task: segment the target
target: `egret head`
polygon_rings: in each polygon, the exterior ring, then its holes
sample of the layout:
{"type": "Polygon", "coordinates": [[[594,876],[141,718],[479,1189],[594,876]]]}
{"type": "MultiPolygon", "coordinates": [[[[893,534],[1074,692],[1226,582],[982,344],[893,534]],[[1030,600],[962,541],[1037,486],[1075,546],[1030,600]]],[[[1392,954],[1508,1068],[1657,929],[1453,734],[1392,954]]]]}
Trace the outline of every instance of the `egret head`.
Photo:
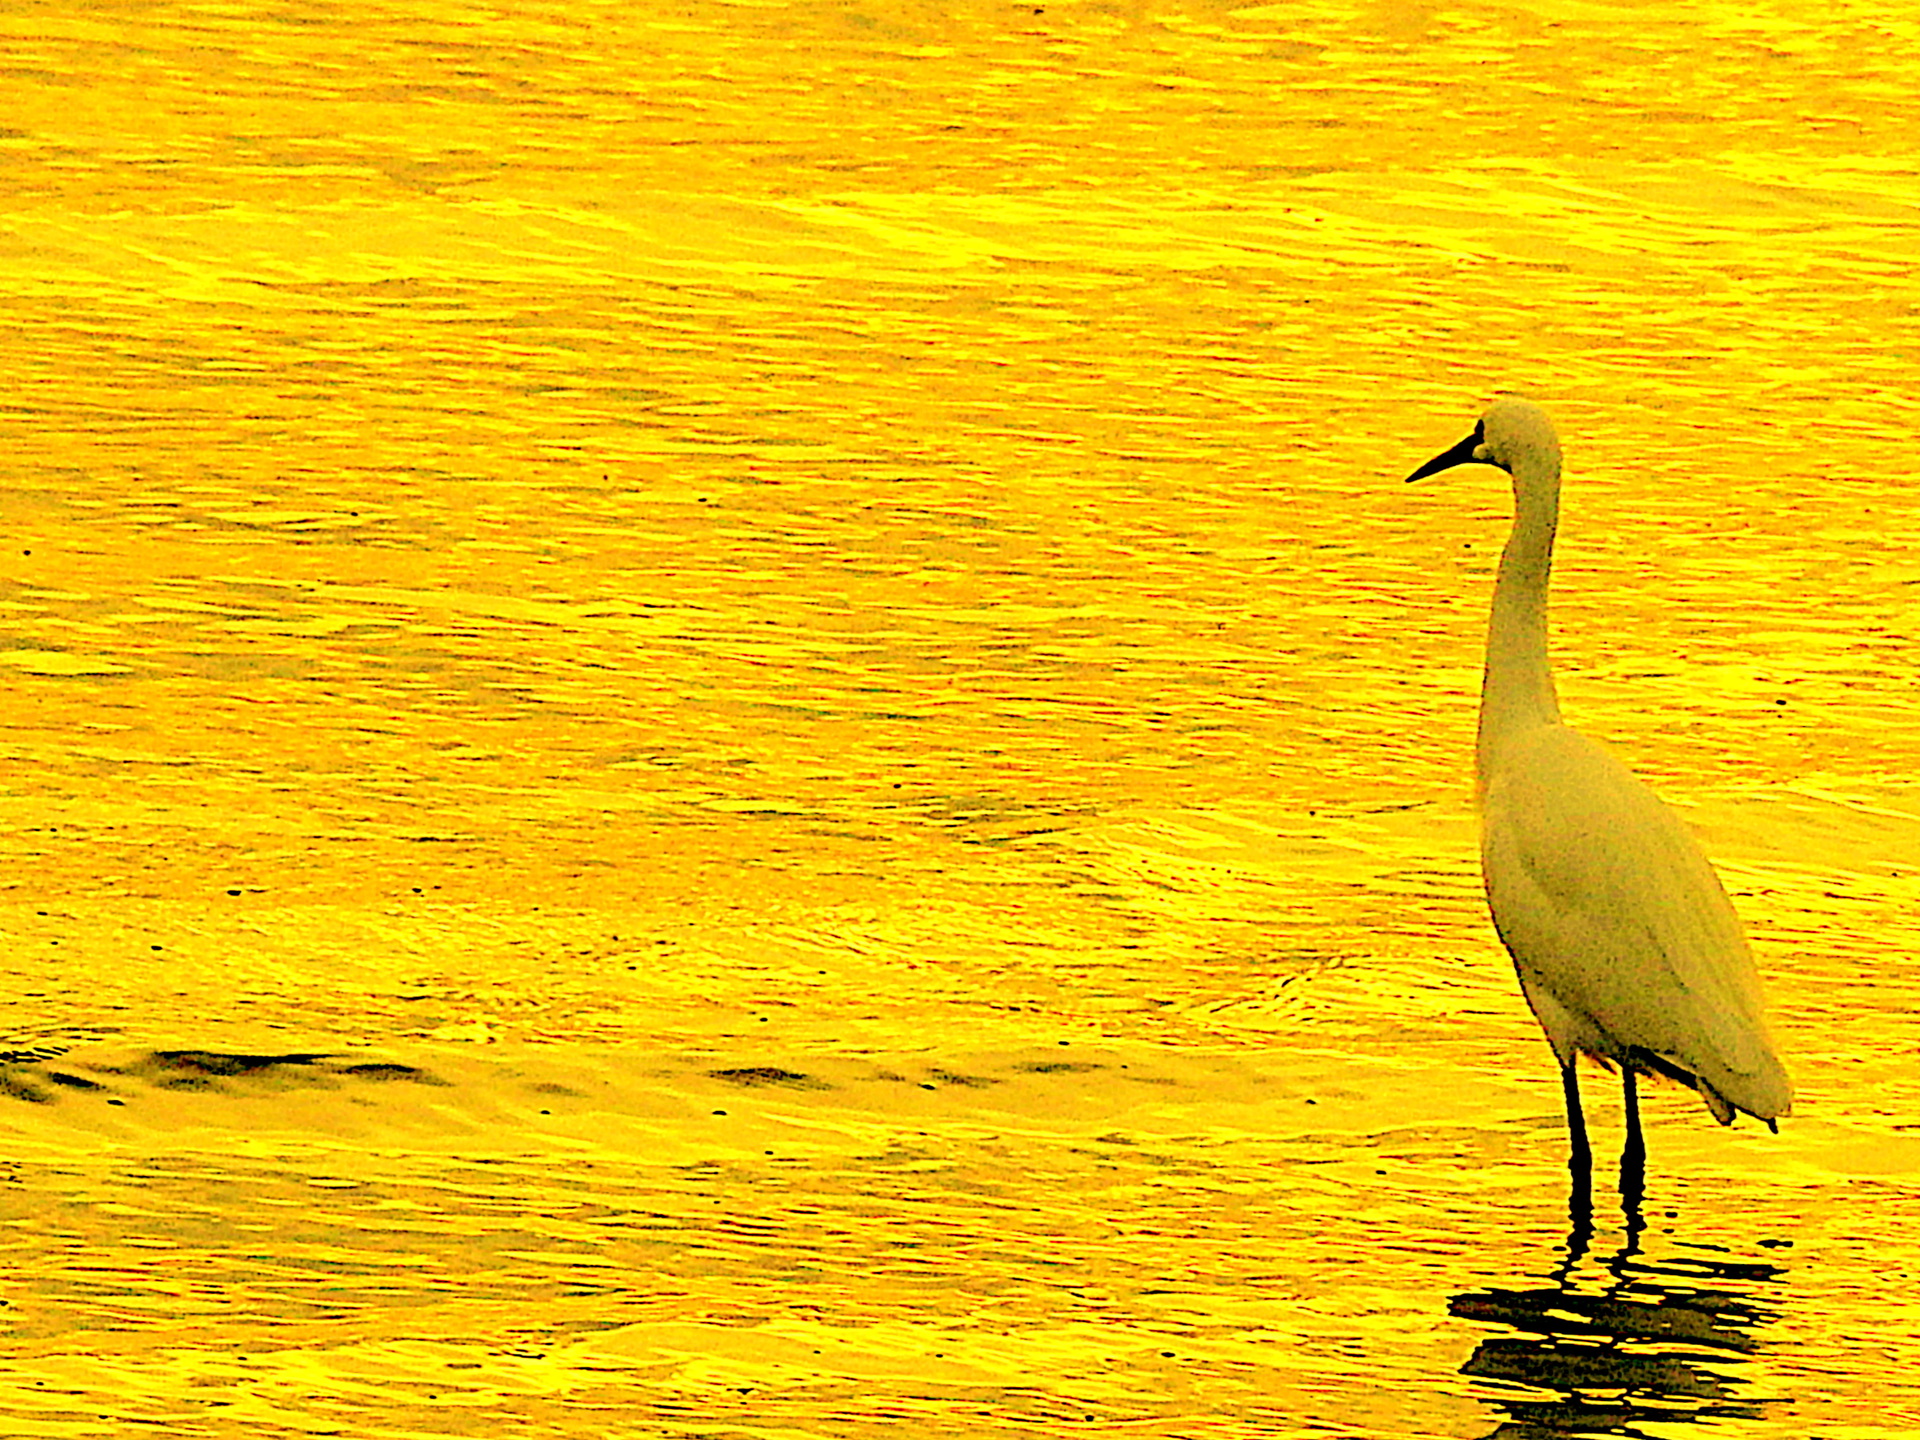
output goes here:
{"type": "Polygon", "coordinates": [[[1509,396],[1496,400],[1484,414],[1471,435],[1453,447],[1425,463],[1408,477],[1409,482],[1466,463],[1486,463],[1515,474],[1518,469],[1537,474],[1548,472],[1557,477],[1561,460],[1556,433],[1544,410],[1524,399],[1509,396]]]}

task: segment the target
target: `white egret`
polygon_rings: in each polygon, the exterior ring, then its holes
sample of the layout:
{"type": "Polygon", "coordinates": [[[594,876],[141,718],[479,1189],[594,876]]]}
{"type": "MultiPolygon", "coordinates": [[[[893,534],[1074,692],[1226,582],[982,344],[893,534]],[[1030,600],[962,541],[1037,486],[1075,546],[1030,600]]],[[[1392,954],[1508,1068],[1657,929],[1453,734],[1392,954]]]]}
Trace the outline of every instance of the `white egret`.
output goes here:
{"type": "Polygon", "coordinates": [[[1523,992],[1561,1066],[1575,1173],[1583,1178],[1591,1161],[1574,1070],[1581,1052],[1623,1071],[1627,1123],[1626,1166],[1637,1192],[1644,1157],[1635,1074],[1661,1074],[1694,1087],[1723,1126],[1739,1110],[1769,1124],[1790,1110],[1790,1083],[1767,1035],[1757,974],[1739,921],[1707,859],[1680,820],[1601,746],[1562,723],[1547,653],[1547,595],[1559,500],[1560,448],[1546,412],[1524,400],[1506,397],[1491,405],[1468,438],[1418,468],[1409,481],[1464,463],[1488,463],[1511,474],[1516,517],[1499,566],[1491,610],[1476,751],[1484,884],[1495,927],[1514,960],[1523,992]]]}

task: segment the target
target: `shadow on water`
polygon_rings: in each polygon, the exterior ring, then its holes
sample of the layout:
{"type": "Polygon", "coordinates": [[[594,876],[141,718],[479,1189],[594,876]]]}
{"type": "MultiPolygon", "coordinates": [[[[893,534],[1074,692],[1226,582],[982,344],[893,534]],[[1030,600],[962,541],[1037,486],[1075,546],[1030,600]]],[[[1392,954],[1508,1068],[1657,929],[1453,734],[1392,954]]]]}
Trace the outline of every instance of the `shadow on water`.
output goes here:
{"type": "Polygon", "coordinates": [[[1737,1369],[1764,1344],[1759,1335],[1779,1313],[1756,1301],[1754,1292],[1782,1280],[1784,1268],[1764,1261],[1743,1262],[1699,1252],[1655,1257],[1642,1253],[1642,1188],[1623,1179],[1624,1240],[1615,1253],[1582,1270],[1594,1233],[1585,1184],[1577,1179],[1569,1208],[1569,1233],[1563,1254],[1544,1284],[1535,1288],[1474,1290],[1453,1296],[1448,1309],[1457,1317],[1506,1327],[1517,1333],[1483,1339],[1461,1370],[1484,1384],[1480,1398],[1504,1417],[1488,1440],[1529,1440],[1533,1437],[1643,1435],[1642,1422],[1668,1429],[1677,1423],[1761,1419],[1775,1402],[1752,1395],[1737,1369]]]}

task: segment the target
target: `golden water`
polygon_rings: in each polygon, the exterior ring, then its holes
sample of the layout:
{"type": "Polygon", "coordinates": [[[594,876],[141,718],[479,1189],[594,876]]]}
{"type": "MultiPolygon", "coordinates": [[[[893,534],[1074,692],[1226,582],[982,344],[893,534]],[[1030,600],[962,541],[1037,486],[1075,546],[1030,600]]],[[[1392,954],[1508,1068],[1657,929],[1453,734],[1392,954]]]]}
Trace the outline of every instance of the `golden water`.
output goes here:
{"type": "MultiPolygon", "coordinates": [[[[1920,1425],[1920,1177],[1916,399],[1914,18],[1896,5],[1534,6],[696,3],[676,7],[9,7],[0,197],[3,554],[6,1229],[0,1432],[42,1435],[1157,1435],[1487,1435],[1506,1422],[1666,1434],[1709,1417],[1735,1435],[1907,1435],[1920,1425]],[[1398,483],[1508,385],[1552,407],[1570,455],[1554,621],[1564,703],[1698,824],[1753,932],[1800,1102],[1781,1134],[1715,1128],[1692,1095],[1655,1091],[1644,1234],[1603,1202],[1592,1249],[1569,1266],[1559,1087],[1479,903],[1468,779],[1480,626],[1507,498],[1492,470],[1398,483]]],[[[1593,1077],[1598,1139],[1615,1142],[1613,1095],[1593,1077]]]]}

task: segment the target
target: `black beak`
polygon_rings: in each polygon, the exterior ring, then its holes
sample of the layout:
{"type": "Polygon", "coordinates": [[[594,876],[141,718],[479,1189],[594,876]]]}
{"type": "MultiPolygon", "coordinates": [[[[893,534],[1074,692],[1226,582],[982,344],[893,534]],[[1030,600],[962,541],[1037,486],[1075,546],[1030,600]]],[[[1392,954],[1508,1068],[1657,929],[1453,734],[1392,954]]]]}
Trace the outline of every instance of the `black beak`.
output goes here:
{"type": "Polygon", "coordinates": [[[1482,426],[1477,424],[1474,432],[1456,445],[1426,462],[1407,477],[1408,483],[1462,464],[1491,462],[1476,460],[1475,451],[1483,442],[1482,426]]]}

